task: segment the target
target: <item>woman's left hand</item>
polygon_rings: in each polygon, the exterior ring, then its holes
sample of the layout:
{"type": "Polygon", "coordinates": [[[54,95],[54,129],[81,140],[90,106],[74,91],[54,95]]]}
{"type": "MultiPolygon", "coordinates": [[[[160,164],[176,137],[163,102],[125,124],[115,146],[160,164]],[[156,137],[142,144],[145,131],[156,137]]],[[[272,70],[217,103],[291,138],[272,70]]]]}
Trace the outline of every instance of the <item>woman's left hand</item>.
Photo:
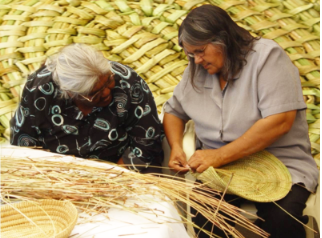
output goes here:
{"type": "Polygon", "coordinates": [[[201,173],[209,167],[212,166],[216,168],[222,166],[222,159],[220,154],[220,150],[216,149],[209,149],[205,150],[197,150],[191,157],[188,162],[188,164],[192,170],[196,172],[201,173]]]}

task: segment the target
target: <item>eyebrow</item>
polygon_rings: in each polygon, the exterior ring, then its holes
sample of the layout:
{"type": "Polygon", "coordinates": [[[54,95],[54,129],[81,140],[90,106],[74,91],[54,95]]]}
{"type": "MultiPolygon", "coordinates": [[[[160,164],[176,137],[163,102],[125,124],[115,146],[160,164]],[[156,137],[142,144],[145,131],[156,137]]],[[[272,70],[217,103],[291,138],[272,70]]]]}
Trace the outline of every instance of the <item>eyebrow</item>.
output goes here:
{"type": "Polygon", "coordinates": [[[200,53],[200,51],[204,51],[206,49],[203,48],[201,49],[196,49],[192,52],[189,52],[187,51],[188,54],[192,54],[199,51],[200,53]]]}

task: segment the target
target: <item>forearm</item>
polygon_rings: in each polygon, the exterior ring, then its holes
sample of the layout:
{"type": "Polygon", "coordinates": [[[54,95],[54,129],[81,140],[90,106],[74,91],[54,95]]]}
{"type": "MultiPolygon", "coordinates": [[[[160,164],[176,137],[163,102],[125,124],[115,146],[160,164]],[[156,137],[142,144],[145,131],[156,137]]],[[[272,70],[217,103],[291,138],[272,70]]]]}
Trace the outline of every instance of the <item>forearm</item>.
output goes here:
{"type": "Polygon", "coordinates": [[[258,120],[255,124],[246,131],[243,135],[232,142],[218,149],[197,150],[191,157],[188,163],[190,168],[200,173],[202,172],[211,166],[217,168],[234,161],[257,152],[264,149],[290,130],[296,115],[296,111],[292,111],[288,112],[282,113],[258,120]]]}
{"type": "Polygon", "coordinates": [[[165,134],[167,138],[169,144],[171,148],[175,147],[179,147],[182,148],[183,135],[185,126],[185,121],[171,114],[167,113],[165,113],[163,121],[164,128],[165,134]]]}
{"type": "Polygon", "coordinates": [[[221,161],[219,162],[221,166],[228,163],[239,159],[257,152],[263,150],[273,143],[279,138],[290,130],[296,115],[296,111],[292,111],[283,113],[264,118],[258,121],[248,130],[240,137],[234,141],[218,149],[218,153],[220,154],[221,161]]]}
{"type": "Polygon", "coordinates": [[[182,172],[186,172],[189,170],[189,166],[187,165],[186,156],[183,150],[183,135],[186,122],[186,121],[183,120],[171,114],[165,113],[164,119],[163,121],[165,133],[169,144],[171,148],[171,154],[169,160],[169,167],[176,171],[182,172]]]}

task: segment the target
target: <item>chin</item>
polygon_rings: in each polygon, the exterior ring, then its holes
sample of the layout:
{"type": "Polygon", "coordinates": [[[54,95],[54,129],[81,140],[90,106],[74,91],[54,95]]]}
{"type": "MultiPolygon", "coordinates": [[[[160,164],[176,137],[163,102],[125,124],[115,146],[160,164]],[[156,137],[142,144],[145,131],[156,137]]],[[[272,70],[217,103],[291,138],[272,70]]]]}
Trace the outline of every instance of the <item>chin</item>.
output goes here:
{"type": "Polygon", "coordinates": [[[217,73],[218,73],[218,71],[211,69],[209,69],[207,70],[208,74],[213,75],[217,73]]]}
{"type": "Polygon", "coordinates": [[[217,68],[216,68],[211,67],[207,69],[208,74],[212,75],[217,74],[221,72],[222,71],[217,68]]]}

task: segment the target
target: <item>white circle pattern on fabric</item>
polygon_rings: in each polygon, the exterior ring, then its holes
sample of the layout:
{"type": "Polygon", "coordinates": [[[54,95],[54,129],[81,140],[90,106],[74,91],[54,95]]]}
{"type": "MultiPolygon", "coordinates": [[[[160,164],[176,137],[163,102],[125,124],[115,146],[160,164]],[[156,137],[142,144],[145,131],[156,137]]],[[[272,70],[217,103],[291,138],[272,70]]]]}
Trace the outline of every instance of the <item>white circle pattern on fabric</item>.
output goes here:
{"type": "Polygon", "coordinates": [[[119,63],[112,61],[111,62],[111,71],[115,74],[119,75],[120,76],[123,78],[128,79],[131,77],[131,73],[130,69],[129,69],[125,66],[119,63]]]}
{"type": "Polygon", "coordinates": [[[45,77],[51,74],[51,72],[46,68],[45,67],[42,71],[37,74],[37,77],[40,78],[45,77]]]}
{"type": "Polygon", "coordinates": [[[150,90],[146,82],[142,79],[140,80],[142,88],[147,94],[148,92],[149,94],[150,90]]]}
{"type": "Polygon", "coordinates": [[[15,116],[16,122],[16,123],[19,127],[22,126],[25,120],[25,117],[24,113],[23,108],[21,105],[16,112],[15,116]]]}
{"type": "Polygon", "coordinates": [[[124,89],[130,88],[130,84],[126,81],[124,80],[120,80],[121,88],[124,89]]]}
{"type": "Polygon", "coordinates": [[[43,111],[45,109],[46,105],[46,99],[44,97],[40,97],[36,99],[34,103],[35,108],[40,111],[43,111]]]}
{"type": "Polygon", "coordinates": [[[145,116],[149,114],[151,112],[151,108],[147,103],[145,106],[143,115],[145,116]]]}
{"type": "Polygon", "coordinates": [[[112,129],[109,133],[108,137],[111,141],[115,141],[118,137],[118,134],[116,129],[112,129]]]}
{"type": "Polygon", "coordinates": [[[155,133],[155,128],[151,127],[150,126],[146,132],[146,138],[153,138],[153,137],[155,133]]]}
{"type": "Polygon", "coordinates": [[[56,105],[52,107],[51,113],[54,114],[60,114],[61,112],[61,108],[57,105],[56,105]]]}
{"type": "Polygon", "coordinates": [[[54,125],[59,126],[60,126],[64,123],[64,119],[62,115],[58,114],[54,114],[52,117],[52,121],[54,125]]]}
{"type": "Polygon", "coordinates": [[[49,95],[53,94],[54,90],[54,87],[52,83],[50,82],[51,83],[47,83],[43,85],[41,85],[40,84],[39,89],[43,94],[47,95],[49,95]]]}
{"type": "Polygon", "coordinates": [[[23,134],[19,136],[18,141],[18,146],[36,146],[37,144],[37,139],[34,138],[28,135],[24,134],[23,134]]]}
{"type": "Polygon", "coordinates": [[[62,127],[65,134],[70,134],[77,135],[79,134],[78,129],[76,126],[67,125],[63,125],[62,127]]]}
{"type": "Polygon", "coordinates": [[[110,128],[110,123],[106,120],[101,118],[97,118],[95,121],[95,122],[93,127],[104,131],[108,131],[110,128]]]}
{"type": "Polygon", "coordinates": [[[142,107],[140,106],[138,106],[135,110],[135,116],[139,119],[142,117],[144,112],[142,107]]]}
{"type": "Polygon", "coordinates": [[[59,145],[56,150],[57,153],[62,153],[63,154],[69,151],[69,149],[67,145],[59,145]]]}
{"type": "Polygon", "coordinates": [[[131,102],[133,104],[138,104],[142,102],[144,98],[144,94],[141,86],[139,83],[135,83],[135,84],[131,86],[130,92],[131,102]]]}
{"type": "Polygon", "coordinates": [[[143,156],[142,155],[142,150],[136,147],[135,147],[132,152],[133,152],[133,154],[137,157],[143,156]]]}

